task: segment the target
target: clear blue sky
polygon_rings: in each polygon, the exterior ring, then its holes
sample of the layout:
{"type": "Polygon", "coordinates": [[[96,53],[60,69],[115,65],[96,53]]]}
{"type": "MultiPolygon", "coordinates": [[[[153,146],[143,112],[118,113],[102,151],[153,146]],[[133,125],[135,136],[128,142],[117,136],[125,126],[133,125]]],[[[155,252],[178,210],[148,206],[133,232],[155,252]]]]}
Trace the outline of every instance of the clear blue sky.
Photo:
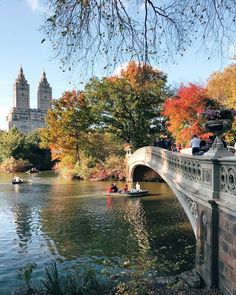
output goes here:
{"type": "MultiPolygon", "coordinates": [[[[69,73],[63,73],[59,68],[59,60],[54,59],[54,55],[50,44],[46,42],[41,45],[41,41],[44,37],[43,34],[39,29],[42,24],[44,8],[42,4],[41,0],[1,0],[0,3],[0,67],[0,129],[6,129],[6,116],[13,105],[13,85],[17,76],[21,64],[30,87],[31,107],[35,109],[36,105],[38,84],[43,70],[45,70],[48,80],[52,87],[53,91],[53,98],[59,98],[64,91],[74,88],[79,89],[81,84],[76,83],[77,79],[76,75],[72,77],[69,73]]],[[[179,59],[177,65],[170,64],[168,65],[164,64],[157,66],[168,74],[168,83],[177,87],[181,82],[185,83],[189,82],[204,83],[209,76],[214,71],[221,70],[231,62],[230,60],[222,62],[220,59],[208,60],[204,53],[197,54],[192,50],[183,58],[179,59]]],[[[98,77],[102,74],[97,73],[98,77]]],[[[79,69],[75,72],[79,73],[79,69]]]]}

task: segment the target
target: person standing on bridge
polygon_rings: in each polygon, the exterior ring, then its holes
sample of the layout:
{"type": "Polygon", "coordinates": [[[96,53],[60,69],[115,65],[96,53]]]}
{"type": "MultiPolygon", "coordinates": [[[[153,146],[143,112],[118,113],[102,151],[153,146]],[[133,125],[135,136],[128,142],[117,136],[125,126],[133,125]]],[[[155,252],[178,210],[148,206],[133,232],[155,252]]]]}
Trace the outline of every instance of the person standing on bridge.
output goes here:
{"type": "Polygon", "coordinates": [[[197,135],[194,135],[190,143],[190,147],[192,148],[192,155],[196,155],[200,150],[200,145],[201,141],[198,137],[197,135]]]}

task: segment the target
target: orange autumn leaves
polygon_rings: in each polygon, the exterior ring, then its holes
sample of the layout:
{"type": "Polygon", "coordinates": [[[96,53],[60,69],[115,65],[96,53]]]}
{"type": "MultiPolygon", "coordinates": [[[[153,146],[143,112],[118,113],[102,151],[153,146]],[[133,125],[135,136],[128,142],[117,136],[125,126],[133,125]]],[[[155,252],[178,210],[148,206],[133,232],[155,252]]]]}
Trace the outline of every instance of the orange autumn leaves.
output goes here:
{"type": "Polygon", "coordinates": [[[200,114],[202,113],[205,108],[208,99],[207,94],[207,90],[203,87],[191,83],[186,86],[181,86],[178,90],[176,96],[169,98],[165,101],[163,115],[168,118],[168,123],[167,127],[169,131],[175,139],[177,144],[182,144],[186,146],[189,142],[191,138],[194,134],[201,135],[206,133],[204,129],[202,119],[200,114]]]}

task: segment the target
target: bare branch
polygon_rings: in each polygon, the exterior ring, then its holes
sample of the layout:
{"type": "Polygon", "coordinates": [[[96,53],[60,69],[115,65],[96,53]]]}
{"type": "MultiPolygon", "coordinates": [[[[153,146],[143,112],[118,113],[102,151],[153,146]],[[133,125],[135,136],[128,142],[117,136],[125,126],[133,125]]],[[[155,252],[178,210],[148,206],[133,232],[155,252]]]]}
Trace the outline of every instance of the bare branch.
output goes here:
{"type": "Polygon", "coordinates": [[[148,62],[152,59],[162,61],[174,57],[178,54],[183,55],[187,47],[191,46],[195,40],[199,40],[200,44],[207,48],[211,46],[209,54],[218,50],[222,55],[227,54],[230,46],[235,46],[236,26],[236,0],[165,0],[159,1],[149,0],[44,0],[49,3],[50,15],[47,19],[43,28],[46,34],[46,38],[51,41],[57,56],[61,57],[62,67],[70,67],[79,63],[86,63],[91,67],[96,64],[108,67],[114,67],[120,63],[134,58],[140,61],[148,62]]]}

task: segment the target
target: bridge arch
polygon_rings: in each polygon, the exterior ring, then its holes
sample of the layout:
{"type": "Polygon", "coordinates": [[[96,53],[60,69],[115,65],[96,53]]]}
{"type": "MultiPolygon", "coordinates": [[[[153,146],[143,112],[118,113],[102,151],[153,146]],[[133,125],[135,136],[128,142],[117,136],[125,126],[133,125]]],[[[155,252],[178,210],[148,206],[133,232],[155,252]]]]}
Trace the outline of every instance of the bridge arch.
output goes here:
{"type": "Polygon", "coordinates": [[[236,158],[233,154],[227,153],[216,145],[210,152],[202,156],[198,156],[186,155],[151,146],[138,149],[132,154],[127,154],[127,180],[132,181],[136,167],[140,165],[149,167],[158,173],[166,182],[175,194],[183,208],[192,226],[196,239],[196,270],[200,275],[205,285],[209,287],[219,287],[223,294],[228,294],[233,295],[236,288],[236,206],[236,158]]]}
{"type": "Polygon", "coordinates": [[[162,179],[166,182],[171,189],[172,190],[179,201],[187,216],[189,220],[193,230],[196,239],[197,230],[197,226],[196,217],[197,217],[196,212],[197,208],[196,207],[196,203],[192,202],[190,198],[188,198],[188,202],[186,202],[187,198],[177,190],[173,184],[173,182],[168,179],[164,173],[162,173],[161,169],[159,169],[151,163],[146,163],[144,159],[139,159],[134,162],[133,161],[131,166],[130,164],[130,171],[129,180],[133,180],[134,173],[135,169],[139,166],[146,166],[150,168],[160,175],[162,179]]]}
{"type": "Polygon", "coordinates": [[[151,168],[147,166],[141,165],[137,165],[134,170],[133,177],[133,181],[155,181],[160,182],[164,181],[160,175],[154,170],[151,168]]]}

